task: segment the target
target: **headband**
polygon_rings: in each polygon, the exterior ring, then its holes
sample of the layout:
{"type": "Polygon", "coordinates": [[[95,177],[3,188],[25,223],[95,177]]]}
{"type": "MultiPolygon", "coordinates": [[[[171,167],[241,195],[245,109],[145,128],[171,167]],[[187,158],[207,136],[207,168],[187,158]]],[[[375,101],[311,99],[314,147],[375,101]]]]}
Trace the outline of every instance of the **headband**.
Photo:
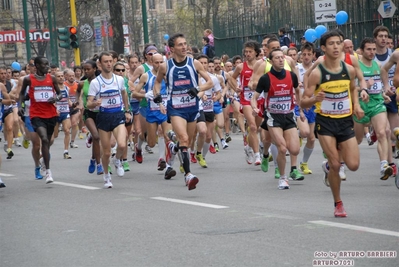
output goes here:
{"type": "Polygon", "coordinates": [[[152,45],[151,45],[147,47],[145,51],[146,54],[150,53],[149,52],[149,51],[154,50],[158,51],[156,47],[152,45]]]}

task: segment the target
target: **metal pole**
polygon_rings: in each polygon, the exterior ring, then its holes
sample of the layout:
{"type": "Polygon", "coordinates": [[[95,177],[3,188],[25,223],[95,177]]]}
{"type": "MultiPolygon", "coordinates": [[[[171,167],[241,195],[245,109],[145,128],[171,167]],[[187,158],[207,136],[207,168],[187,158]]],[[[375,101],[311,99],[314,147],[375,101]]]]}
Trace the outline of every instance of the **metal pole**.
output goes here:
{"type": "MultiPolygon", "coordinates": [[[[132,12],[132,20],[133,24],[131,28],[134,29],[135,29],[136,22],[135,19],[135,15],[136,9],[135,0],[131,0],[132,12]]],[[[134,42],[134,50],[137,51],[138,51],[137,41],[135,33],[135,30],[132,30],[132,34],[134,42]]]]}
{"type": "MultiPolygon", "coordinates": [[[[70,25],[76,27],[78,26],[76,12],[75,0],[70,0],[71,19],[72,25],[70,25]]],[[[80,59],[80,51],[79,47],[75,49],[74,48],[75,66],[79,66],[81,64],[80,59]]]]}
{"type": "MultiPolygon", "coordinates": [[[[57,35],[56,32],[57,27],[55,15],[55,4],[54,0],[52,0],[51,3],[51,9],[54,15],[53,16],[53,36],[55,36],[57,35]]],[[[58,41],[54,40],[54,47],[55,51],[54,54],[55,56],[54,61],[57,66],[58,66],[59,60],[58,47],[57,42],[58,41]]]]}
{"type": "Polygon", "coordinates": [[[55,58],[54,51],[55,53],[54,44],[55,38],[53,28],[53,23],[51,6],[51,2],[50,0],[46,0],[48,17],[47,19],[48,21],[48,25],[50,36],[50,48],[51,60],[50,60],[52,64],[55,64],[54,60],[55,58]]]}
{"type": "Polygon", "coordinates": [[[144,43],[149,43],[148,28],[147,15],[146,0],[141,0],[142,6],[142,15],[143,29],[144,39],[144,43]]]}
{"type": "Polygon", "coordinates": [[[27,9],[27,0],[23,0],[23,10],[25,34],[26,53],[27,59],[27,61],[28,63],[31,57],[30,36],[29,38],[29,21],[27,9]]]}
{"type": "MultiPolygon", "coordinates": [[[[17,44],[14,44],[15,56],[16,61],[18,61],[18,51],[17,44]]],[[[13,29],[15,32],[15,19],[13,19],[13,29]]]]}

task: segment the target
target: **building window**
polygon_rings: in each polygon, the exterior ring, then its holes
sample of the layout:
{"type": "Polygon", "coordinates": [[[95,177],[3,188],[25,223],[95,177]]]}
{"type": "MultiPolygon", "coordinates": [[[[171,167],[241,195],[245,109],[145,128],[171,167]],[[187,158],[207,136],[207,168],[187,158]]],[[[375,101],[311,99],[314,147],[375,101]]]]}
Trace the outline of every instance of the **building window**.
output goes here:
{"type": "Polygon", "coordinates": [[[11,10],[12,5],[11,0],[1,0],[2,5],[2,9],[5,10],[11,10]]]}
{"type": "Polygon", "coordinates": [[[155,0],[148,0],[148,5],[149,9],[150,9],[154,10],[155,8],[155,0]]]}
{"type": "Polygon", "coordinates": [[[166,2],[166,9],[170,9],[169,10],[173,9],[172,2],[172,0],[165,0],[166,2]]]}

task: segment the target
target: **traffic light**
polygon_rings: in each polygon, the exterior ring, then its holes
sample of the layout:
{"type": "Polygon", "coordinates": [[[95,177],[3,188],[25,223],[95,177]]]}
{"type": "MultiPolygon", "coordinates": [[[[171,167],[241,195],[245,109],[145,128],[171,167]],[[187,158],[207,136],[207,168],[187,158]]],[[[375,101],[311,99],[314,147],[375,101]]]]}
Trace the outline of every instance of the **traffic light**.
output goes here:
{"type": "Polygon", "coordinates": [[[57,28],[58,38],[60,40],[59,47],[66,49],[70,49],[74,48],[75,49],[79,48],[79,45],[77,33],[77,28],[73,26],[67,26],[69,27],[57,28]]]}

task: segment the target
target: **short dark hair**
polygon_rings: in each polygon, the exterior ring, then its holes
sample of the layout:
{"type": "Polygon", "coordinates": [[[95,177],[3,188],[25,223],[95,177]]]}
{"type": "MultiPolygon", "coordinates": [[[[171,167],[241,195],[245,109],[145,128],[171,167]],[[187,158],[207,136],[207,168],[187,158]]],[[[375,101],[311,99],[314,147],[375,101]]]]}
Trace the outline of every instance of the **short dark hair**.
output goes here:
{"type": "Polygon", "coordinates": [[[263,40],[272,38],[276,38],[278,37],[274,34],[267,34],[263,36],[262,39],[263,40]]]}
{"type": "Polygon", "coordinates": [[[286,31],[284,27],[280,27],[282,28],[278,28],[280,29],[278,30],[284,34],[286,33],[286,31]]]}
{"type": "Polygon", "coordinates": [[[269,59],[272,60],[273,56],[274,53],[279,51],[282,52],[284,52],[280,49],[272,49],[274,50],[270,51],[269,55],[269,59]]]}
{"type": "Polygon", "coordinates": [[[168,43],[168,45],[170,48],[175,46],[175,42],[177,38],[185,38],[184,34],[181,33],[177,33],[173,35],[169,38],[168,43]]]}
{"type": "Polygon", "coordinates": [[[241,60],[242,62],[242,57],[240,55],[237,55],[233,56],[232,60],[231,60],[233,64],[237,64],[236,63],[237,60],[241,60]]]}
{"type": "Polygon", "coordinates": [[[268,40],[267,45],[268,47],[270,43],[273,42],[279,42],[279,39],[276,37],[272,37],[268,40]]]}
{"type": "Polygon", "coordinates": [[[257,41],[251,40],[250,40],[244,43],[244,49],[247,48],[253,48],[256,54],[256,56],[260,56],[259,55],[261,51],[260,49],[260,45],[257,41]]]}
{"type": "Polygon", "coordinates": [[[54,64],[52,64],[51,63],[50,68],[55,69],[53,68],[58,68],[58,66],[54,64]]]}
{"type": "Polygon", "coordinates": [[[209,38],[204,36],[202,39],[208,44],[210,41],[210,39],[209,38]]]}
{"type": "Polygon", "coordinates": [[[379,25],[381,26],[377,26],[373,31],[373,37],[376,38],[377,38],[379,32],[381,31],[385,31],[389,34],[390,33],[388,28],[385,26],[379,25]]]}
{"type": "Polygon", "coordinates": [[[98,59],[101,63],[103,57],[106,56],[111,56],[112,58],[112,54],[110,52],[104,51],[100,53],[98,57],[98,59]]]}
{"type": "Polygon", "coordinates": [[[196,59],[199,60],[202,58],[208,59],[207,60],[208,64],[209,62],[209,57],[208,56],[204,54],[201,54],[197,56],[196,59]]]}
{"type": "Polygon", "coordinates": [[[109,51],[108,51],[111,55],[113,59],[118,59],[118,53],[115,51],[111,50],[109,51]]]}
{"type": "Polygon", "coordinates": [[[362,50],[364,50],[366,44],[369,43],[375,43],[375,39],[370,37],[366,37],[361,41],[360,48],[362,50]]]}
{"type": "Polygon", "coordinates": [[[47,58],[43,56],[37,56],[36,58],[35,56],[34,63],[35,66],[43,62],[41,61],[44,59],[48,60],[47,59],[47,58]]]}
{"type": "Polygon", "coordinates": [[[338,31],[334,30],[330,31],[329,31],[323,34],[320,39],[320,46],[326,46],[327,39],[331,38],[332,37],[337,37],[341,38],[341,36],[338,31]]]}
{"type": "Polygon", "coordinates": [[[315,53],[315,47],[313,43],[308,42],[304,43],[301,47],[301,52],[306,51],[304,50],[309,50],[313,53],[315,53]]]}
{"type": "Polygon", "coordinates": [[[296,51],[298,54],[298,49],[295,47],[291,47],[287,49],[287,55],[289,51],[292,50],[296,51]]]}
{"type": "Polygon", "coordinates": [[[95,61],[91,60],[86,60],[82,65],[82,66],[87,64],[91,66],[93,69],[97,69],[97,65],[95,61]]]}

